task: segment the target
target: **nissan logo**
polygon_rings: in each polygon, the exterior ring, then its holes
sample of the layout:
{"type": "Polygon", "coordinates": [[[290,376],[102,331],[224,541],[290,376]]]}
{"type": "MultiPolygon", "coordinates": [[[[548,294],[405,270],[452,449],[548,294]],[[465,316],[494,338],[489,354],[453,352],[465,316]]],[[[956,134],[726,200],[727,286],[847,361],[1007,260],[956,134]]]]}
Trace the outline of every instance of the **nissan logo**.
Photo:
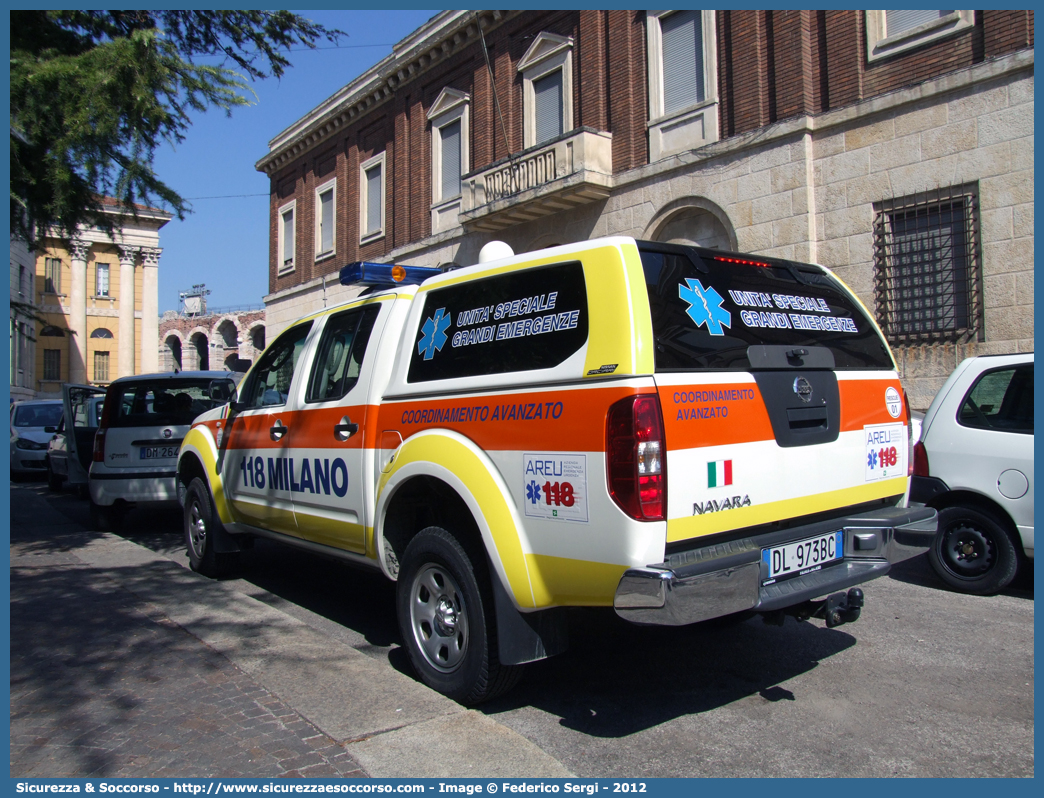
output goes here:
{"type": "Polygon", "coordinates": [[[812,386],[805,377],[801,376],[795,379],[793,385],[793,391],[804,403],[810,403],[813,391],[812,386]]]}

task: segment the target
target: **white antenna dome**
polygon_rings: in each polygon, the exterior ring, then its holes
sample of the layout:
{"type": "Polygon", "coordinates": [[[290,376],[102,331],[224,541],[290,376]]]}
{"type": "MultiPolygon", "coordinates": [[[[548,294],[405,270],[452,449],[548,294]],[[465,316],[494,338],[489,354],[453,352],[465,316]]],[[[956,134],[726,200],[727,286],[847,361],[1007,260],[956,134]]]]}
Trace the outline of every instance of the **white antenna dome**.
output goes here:
{"type": "Polygon", "coordinates": [[[487,243],[481,248],[478,259],[479,264],[514,256],[514,251],[506,242],[495,240],[487,243]]]}

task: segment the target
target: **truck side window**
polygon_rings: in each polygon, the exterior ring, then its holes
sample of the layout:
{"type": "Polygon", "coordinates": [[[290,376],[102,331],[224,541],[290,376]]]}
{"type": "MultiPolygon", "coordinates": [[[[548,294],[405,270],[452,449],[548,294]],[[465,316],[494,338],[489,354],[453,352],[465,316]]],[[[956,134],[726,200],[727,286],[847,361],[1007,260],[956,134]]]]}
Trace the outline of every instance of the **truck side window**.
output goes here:
{"type": "Polygon", "coordinates": [[[331,317],[326,324],[314,363],[305,401],[311,403],[342,399],[357,383],[369,337],[380,309],[377,305],[365,308],[348,311],[331,317]]]}
{"type": "Polygon", "coordinates": [[[249,379],[249,383],[244,389],[241,401],[248,409],[283,405],[287,401],[293,376],[305,344],[312,323],[308,322],[291,328],[281,336],[265,351],[249,379]]]}

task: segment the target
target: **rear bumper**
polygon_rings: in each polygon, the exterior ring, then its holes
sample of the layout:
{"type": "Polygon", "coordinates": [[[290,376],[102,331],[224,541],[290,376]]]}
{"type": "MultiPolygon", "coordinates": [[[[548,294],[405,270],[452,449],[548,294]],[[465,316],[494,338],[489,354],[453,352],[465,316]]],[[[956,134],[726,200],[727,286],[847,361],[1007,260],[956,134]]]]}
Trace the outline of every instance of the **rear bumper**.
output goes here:
{"type": "Polygon", "coordinates": [[[893,564],[927,551],[938,527],[936,510],[925,506],[871,512],[715,545],[670,556],[670,562],[626,570],[614,595],[614,610],[624,619],[638,624],[685,625],[746,610],[770,611],[784,608],[885,575],[893,564]],[[762,549],[829,533],[840,529],[844,531],[844,559],[839,563],[786,581],[769,583],[767,566],[762,559],[762,549]]]}
{"type": "Polygon", "coordinates": [[[103,506],[108,506],[119,500],[133,503],[178,500],[175,475],[174,470],[126,472],[122,473],[110,471],[100,473],[97,469],[92,468],[89,479],[89,489],[91,498],[94,503],[103,506]]]}

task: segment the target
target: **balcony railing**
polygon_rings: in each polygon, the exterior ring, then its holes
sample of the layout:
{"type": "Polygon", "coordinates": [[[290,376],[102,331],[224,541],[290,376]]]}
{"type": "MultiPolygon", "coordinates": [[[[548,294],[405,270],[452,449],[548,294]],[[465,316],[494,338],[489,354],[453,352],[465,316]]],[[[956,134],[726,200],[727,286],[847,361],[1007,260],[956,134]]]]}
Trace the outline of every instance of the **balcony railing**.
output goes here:
{"type": "Polygon", "coordinates": [[[463,180],[460,221],[467,229],[494,231],[533,220],[575,206],[606,199],[609,195],[612,179],[612,134],[588,128],[580,128],[552,141],[525,151],[465,176],[463,180]]]}

